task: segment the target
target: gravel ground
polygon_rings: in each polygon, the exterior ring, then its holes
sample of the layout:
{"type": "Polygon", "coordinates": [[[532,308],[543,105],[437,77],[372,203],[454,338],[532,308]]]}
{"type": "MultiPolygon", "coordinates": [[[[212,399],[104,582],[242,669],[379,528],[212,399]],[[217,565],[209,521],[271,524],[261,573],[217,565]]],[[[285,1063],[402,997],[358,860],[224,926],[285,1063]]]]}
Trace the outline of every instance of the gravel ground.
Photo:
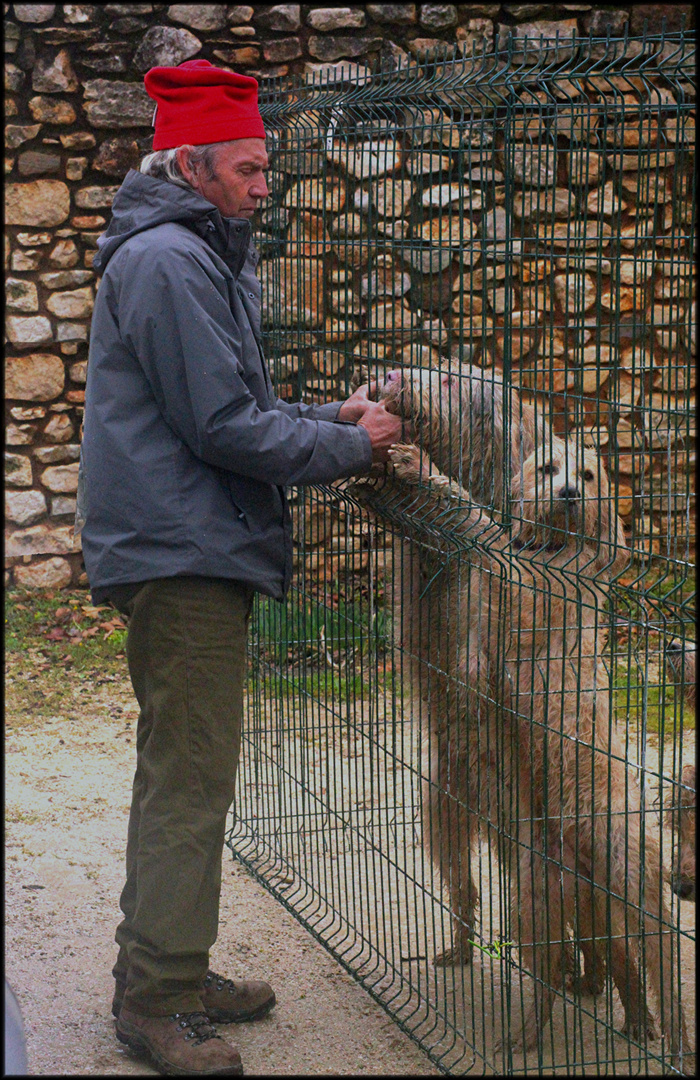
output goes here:
{"type": "MultiPolygon", "coordinates": [[[[77,687],[66,677],[66,707],[55,716],[32,716],[16,705],[9,685],[6,772],[6,975],[20,1002],[27,1036],[29,1071],[35,1075],[154,1075],[155,1069],[116,1041],[110,1009],[113,984],[110,972],[116,954],[112,936],[120,915],[117,902],[121,888],[137,715],[126,677],[90,680],[77,687]]],[[[265,978],[273,983],[279,1004],[263,1022],[220,1029],[239,1048],[247,1075],[437,1075],[429,1059],[279,903],[225,853],[220,933],[212,954],[212,967],[228,975],[265,978]]]]}

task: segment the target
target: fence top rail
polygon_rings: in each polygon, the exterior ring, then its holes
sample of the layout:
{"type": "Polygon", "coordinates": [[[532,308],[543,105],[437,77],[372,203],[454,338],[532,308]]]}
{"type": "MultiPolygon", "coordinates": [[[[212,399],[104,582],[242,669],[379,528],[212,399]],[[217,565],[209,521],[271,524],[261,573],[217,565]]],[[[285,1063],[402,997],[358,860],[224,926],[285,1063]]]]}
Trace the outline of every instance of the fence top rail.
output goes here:
{"type": "Polygon", "coordinates": [[[260,88],[260,107],[268,123],[289,113],[302,113],[322,106],[327,108],[339,104],[373,106],[420,103],[444,95],[446,106],[488,101],[495,106],[508,104],[536,86],[543,91],[562,82],[578,92],[577,78],[596,78],[607,84],[608,91],[622,95],[629,89],[652,94],[659,89],[653,79],[660,80],[679,97],[679,101],[694,97],[695,57],[695,31],[616,37],[545,36],[529,37],[510,33],[504,48],[459,53],[459,47],[447,43],[427,62],[419,64],[412,58],[373,73],[363,64],[344,62],[337,65],[319,65],[319,70],[302,75],[275,77],[264,81],[260,88]]]}

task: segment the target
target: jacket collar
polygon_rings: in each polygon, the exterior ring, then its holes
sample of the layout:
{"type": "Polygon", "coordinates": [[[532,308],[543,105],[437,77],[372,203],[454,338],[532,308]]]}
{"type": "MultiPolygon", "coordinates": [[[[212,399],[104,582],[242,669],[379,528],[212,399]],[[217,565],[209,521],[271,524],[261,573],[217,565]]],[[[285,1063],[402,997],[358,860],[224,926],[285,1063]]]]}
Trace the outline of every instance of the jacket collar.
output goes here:
{"type": "Polygon", "coordinates": [[[227,264],[237,279],[245,262],[251,242],[252,235],[250,221],[243,219],[222,217],[218,209],[214,208],[204,216],[192,222],[192,227],[227,264]]]}

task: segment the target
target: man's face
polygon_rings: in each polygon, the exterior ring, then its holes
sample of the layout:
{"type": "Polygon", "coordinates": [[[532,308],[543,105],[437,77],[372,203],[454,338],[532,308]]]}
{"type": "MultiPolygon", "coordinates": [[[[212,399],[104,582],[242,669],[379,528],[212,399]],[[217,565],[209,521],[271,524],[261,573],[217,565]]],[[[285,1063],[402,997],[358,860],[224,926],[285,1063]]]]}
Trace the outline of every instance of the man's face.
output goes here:
{"type": "Polygon", "coordinates": [[[217,207],[223,217],[250,218],[256,209],[259,200],[269,195],[264,171],[268,168],[268,157],[263,138],[246,138],[222,144],[216,155],[213,179],[208,179],[205,169],[201,166],[194,171],[189,167],[187,152],[182,147],[178,154],[180,166],[186,178],[199,193],[217,207]]]}

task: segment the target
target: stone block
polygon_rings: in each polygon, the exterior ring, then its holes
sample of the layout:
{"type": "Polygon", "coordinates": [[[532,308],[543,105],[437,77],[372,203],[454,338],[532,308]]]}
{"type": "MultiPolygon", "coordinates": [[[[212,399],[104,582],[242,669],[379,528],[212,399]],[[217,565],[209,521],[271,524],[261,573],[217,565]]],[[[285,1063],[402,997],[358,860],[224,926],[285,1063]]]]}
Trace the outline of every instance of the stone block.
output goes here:
{"type": "Polygon", "coordinates": [[[250,22],[254,13],[254,7],[247,5],[229,6],[227,18],[229,23],[234,24],[245,23],[250,22]]]}
{"type": "Polygon", "coordinates": [[[381,47],[382,43],[382,37],[356,36],[348,37],[330,36],[320,37],[313,35],[309,37],[307,47],[310,55],[323,62],[331,62],[344,58],[363,56],[371,50],[381,47]]]}
{"type": "Polygon", "coordinates": [[[91,286],[68,291],[52,293],[46,302],[48,310],[60,318],[86,318],[91,315],[94,305],[93,292],[91,286]]]}
{"type": "Polygon", "coordinates": [[[53,101],[40,95],[30,99],[28,103],[30,111],[34,120],[39,122],[60,125],[68,125],[74,123],[76,119],[75,111],[69,102],[62,100],[53,101]]]}
{"type": "Polygon", "coordinates": [[[440,30],[447,29],[456,25],[458,21],[458,13],[455,5],[447,4],[421,4],[420,11],[420,24],[428,29],[435,30],[440,30]]]}
{"type": "Polygon", "coordinates": [[[63,343],[67,342],[88,341],[88,326],[82,323],[60,322],[56,326],[56,340],[63,343]]]}
{"type": "Polygon", "coordinates": [[[596,301],[597,294],[595,284],[589,274],[572,273],[555,275],[553,285],[554,295],[566,313],[571,314],[580,314],[590,309],[596,301]]]}
{"type": "Polygon", "coordinates": [[[366,4],[366,12],[375,21],[382,24],[411,25],[417,23],[417,6],[413,4],[366,4]]]}
{"type": "Polygon", "coordinates": [[[288,61],[301,57],[303,52],[300,39],[297,37],[290,37],[266,42],[263,48],[263,53],[266,61],[273,63],[279,63],[288,61]]]}
{"type": "Polygon", "coordinates": [[[550,144],[536,144],[519,147],[514,147],[512,153],[508,152],[508,160],[512,163],[513,175],[515,181],[529,187],[535,186],[542,187],[552,187],[556,184],[557,164],[557,155],[556,148],[550,144]]]}
{"type": "Polygon", "coordinates": [[[55,226],[65,221],[70,213],[70,194],[67,185],[61,181],[51,180],[37,180],[24,183],[8,184],[5,191],[5,220],[7,225],[55,226]]]}
{"type": "Polygon", "coordinates": [[[286,192],[283,206],[291,208],[299,207],[310,210],[324,210],[330,213],[339,211],[344,207],[346,196],[345,186],[329,178],[325,183],[321,180],[313,179],[295,184],[286,192]]]}
{"type": "Polygon", "coordinates": [[[51,500],[51,506],[50,513],[52,517],[56,517],[69,515],[74,516],[77,509],[77,499],[66,496],[57,496],[51,500]]]}
{"type": "Polygon", "coordinates": [[[80,454],[80,444],[66,444],[49,447],[39,447],[34,450],[33,454],[37,461],[42,465],[48,465],[68,461],[78,461],[80,454]]]}
{"type": "Polygon", "coordinates": [[[65,443],[69,441],[75,433],[73,424],[69,416],[65,413],[59,413],[53,415],[44,428],[44,435],[47,440],[53,443],[65,443]]]}
{"type": "Polygon", "coordinates": [[[19,155],[17,162],[18,169],[21,176],[26,176],[58,172],[60,168],[61,160],[58,155],[48,153],[33,151],[28,151],[19,155]]]}
{"type": "Polygon", "coordinates": [[[55,556],[54,557],[35,562],[28,565],[16,565],[13,571],[14,579],[16,583],[28,589],[55,588],[62,588],[68,586],[72,579],[72,572],[70,564],[66,559],[55,556]]]}
{"type": "Polygon", "coordinates": [[[17,487],[31,487],[32,483],[32,466],[31,459],[24,455],[12,453],[5,451],[5,483],[10,486],[17,487]]]}
{"type": "Polygon", "coordinates": [[[52,465],[42,471],[40,478],[42,484],[52,492],[68,493],[77,491],[79,462],[74,462],[66,465],[52,465]]]}
{"type": "Polygon", "coordinates": [[[150,28],[144,36],[133,58],[133,65],[137,71],[144,72],[155,66],[177,66],[186,60],[191,58],[201,51],[202,43],[195,35],[184,29],[166,26],[156,26],[150,28]]]}
{"type": "Polygon", "coordinates": [[[96,5],[89,5],[82,4],[78,5],[63,5],[63,13],[64,21],[68,24],[85,24],[94,20],[96,12],[96,5]]]}
{"type": "Polygon", "coordinates": [[[79,83],[71,64],[68,52],[63,48],[53,58],[41,56],[37,58],[32,75],[32,88],[39,93],[57,93],[64,92],[71,93],[78,89],[79,83]]]}
{"type": "Polygon", "coordinates": [[[86,384],[87,370],[88,363],[86,360],[71,364],[69,371],[70,378],[73,382],[86,384]]]}
{"type": "Polygon", "coordinates": [[[63,392],[65,377],[63,361],[58,357],[50,354],[34,353],[26,356],[14,357],[7,357],[5,361],[5,399],[33,401],[48,401],[56,399],[63,392]]]}
{"type": "Polygon", "coordinates": [[[323,220],[320,215],[298,211],[288,230],[286,253],[288,257],[297,256],[322,256],[330,242],[330,238],[324,227],[323,220]]]}
{"type": "Polygon", "coordinates": [[[53,340],[53,334],[50,321],[45,316],[7,316],[6,321],[6,333],[11,343],[19,345],[35,345],[44,344],[53,340]]]}
{"type": "Polygon", "coordinates": [[[119,188],[118,184],[111,186],[92,186],[79,189],[75,194],[75,200],[76,206],[82,209],[94,209],[106,207],[110,207],[119,188]]]}
{"type": "Polygon", "coordinates": [[[403,153],[399,143],[393,139],[381,141],[373,141],[351,146],[335,143],[327,153],[328,160],[337,165],[355,179],[362,180],[378,177],[394,171],[400,167],[403,153]]]}
{"type": "Polygon", "coordinates": [[[333,7],[329,8],[317,8],[310,11],[306,18],[306,23],[319,32],[327,32],[340,29],[357,28],[365,26],[366,18],[362,11],[345,7],[333,7]]]}
{"type": "Polygon", "coordinates": [[[647,34],[653,34],[661,33],[664,24],[667,32],[671,32],[690,28],[693,24],[694,4],[640,4],[636,3],[629,5],[629,29],[631,34],[642,34],[646,25],[647,34]]]}
{"type": "Polygon", "coordinates": [[[245,66],[251,66],[259,62],[260,58],[260,48],[257,46],[245,46],[234,48],[221,48],[213,50],[213,56],[227,64],[245,66]]]}
{"type": "Polygon", "coordinates": [[[5,519],[15,525],[29,525],[39,520],[47,511],[46,499],[41,492],[34,490],[24,491],[5,491],[5,519]]]}
{"type": "Polygon", "coordinates": [[[128,83],[102,79],[87,80],[84,85],[85,96],[84,109],[90,124],[96,128],[106,128],[142,126],[151,129],[154,108],[154,104],[141,83],[128,83]]]}
{"type": "Polygon", "coordinates": [[[74,132],[64,135],[60,135],[59,138],[62,146],[67,149],[90,149],[96,145],[96,138],[91,132],[74,132]]]}
{"type": "Polygon", "coordinates": [[[74,266],[78,261],[78,252],[75,243],[71,240],[60,240],[51,251],[49,255],[50,261],[59,266],[68,268],[74,266]]]}
{"type": "Polygon", "coordinates": [[[284,258],[271,264],[264,261],[260,264],[263,294],[272,298],[266,309],[267,320],[271,325],[282,326],[317,327],[323,325],[324,315],[323,292],[323,261],[309,258],[291,259],[284,258]]]}
{"type": "Polygon", "coordinates": [[[37,270],[41,261],[41,253],[33,250],[23,251],[14,251],[11,259],[11,267],[13,271],[23,272],[37,270]]]}
{"type": "Polygon", "coordinates": [[[8,124],[5,129],[5,146],[7,150],[15,149],[23,143],[34,139],[41,129],[41,124],[26,125],[8,124]]]}
{"type": "Polygon", "coordinates": [[[5,433],[5,442],[7,446],[29,445],[33,443],[36,431],[35,425],[29,424],[16,425],[11,423],[6,426],[5,433]]]}
{"type": "Polygon", "coordinates": [[[57,5],[41,4],[33,4],[14,4],[13,9],[15,17],[21,22],[31,24],[40,24],[49,21],[53,16],[57,5]]]}
{"type": "Polygon", "coordinates": [[[36,285],[32,282],[11,278],[6,278],[5,285],[6,306],[11,309],[26,312],[34,312],[38,310],[38,296],[36,285]]]}
{"type": "Polygon", "coordinates": [[[226,26],[227,16],[227,8],[225,4],[196,4],[192,5],[172,5],[168,7],[167,15],[172,21],[180,23],[195,30],[206,31],[213,31],[222,29],[226,26]]]}
{"type": "Polygon", "coordinates": [[[73,535],[73,525],[53,527],[45,524],[39,524],[9,533],[5,538],[5,557],[20,557],[26,555],[38,555],[42,554],[59,555],[72,554],[81,551],[80,538],[73,535]]]}
{"type": "Polygon", "coordinates": [[[265,12],[258,15],[257,22],[262,26],[279,31],[291,31],[298,30],[301,26],[301,4],[283,4],[274,5],[265,12]]]}

